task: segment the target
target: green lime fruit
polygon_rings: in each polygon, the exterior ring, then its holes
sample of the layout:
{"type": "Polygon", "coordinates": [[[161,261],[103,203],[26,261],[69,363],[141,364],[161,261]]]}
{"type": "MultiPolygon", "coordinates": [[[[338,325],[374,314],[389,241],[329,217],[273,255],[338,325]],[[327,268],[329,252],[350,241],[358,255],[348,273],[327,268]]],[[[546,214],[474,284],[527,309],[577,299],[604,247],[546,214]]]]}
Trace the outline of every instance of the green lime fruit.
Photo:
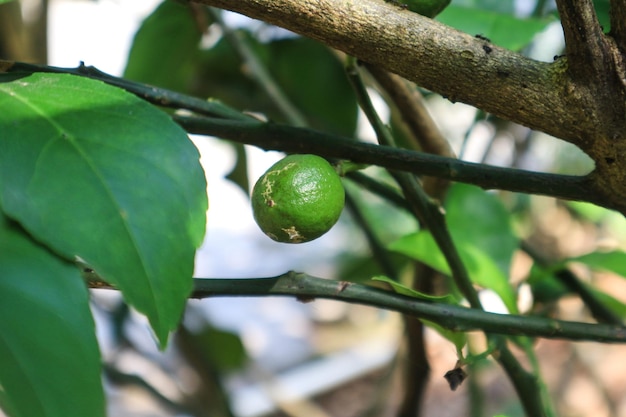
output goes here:
{"type": "Polygon", "coordinates": [[[301,243],[311,241],[325,234],[337,221],[344,207],[345,195],[340,178],[332,166],[324,159],[318,156],[306,154],[307,155],[289,155],[270,167],[259,179],[254,186],[251,199],[254,219],[265,234],[275,241],[287,243],[301,243]]]}

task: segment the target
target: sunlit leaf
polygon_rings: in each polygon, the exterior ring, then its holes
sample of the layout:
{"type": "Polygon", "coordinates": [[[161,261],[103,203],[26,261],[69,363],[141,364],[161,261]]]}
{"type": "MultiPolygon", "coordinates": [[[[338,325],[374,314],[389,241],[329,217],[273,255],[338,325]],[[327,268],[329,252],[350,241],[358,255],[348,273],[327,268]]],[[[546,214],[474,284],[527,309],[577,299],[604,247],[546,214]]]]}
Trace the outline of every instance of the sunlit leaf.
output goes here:
{"type": "Polygon", "coordinates": [[[159,110],[126,92],[91,79],[59,74],[34,74],[29,76],[0,76],[0,123],[2,151],[0,155],[0,205],[6,214],[20,223],[38,240],[69,259],[81,258],[103,277],[122,291],[127,301],[148,317],[161,343],[165,343],[169,331],[176,327],[191,289],[195,248],[202,242],[207,204],[205,175],[199,163],[199,154],[183,130],[159,110]]]}
{"type": "Polygon", "coordinates": [[[513,253],[519,246],[519,240],[512,228],[511,215],[496,196],[483,190],[478,187],[459,183],[452,186],[449,191],[445,201],[446,221],[455,241],[460,244],[474,246],[489,256],[501,270],[503,274],[508,276],[513,253]]]}
{"type": "Polygon", "coordinates": [[[0,212],[0,318],[0,406],[10,417],[30,417],[105,416],[105,403],[101,380],[101,367],[93,320],[88,306],[88,293],[77,268],[55,256],[31,239],[16,225],[10,223],[0,212]]]}
{"type": "Polygon", "coordinates": [[[534,18],[518,18],[512,14],[507,14],[476,8],[470,8],[451,5],[444,10],[437,18],[441,22],[472,35],[480,35],[488,39],[495,44],[511,50],[518,50],[530,43],[535,35],[545,29],[554,19],[544,18],[540,19],[534,18]]]}
{"type": "MultiPolygon", "coordinates": [[[[516,296],[507,278],[493,261],[485,252],[466,242],[461,243],[455,242],[461,258],[473,282],[478,285],[493,290],[502,300],[509,311],[513,313],[517,312],[516,296]]],[[[390,249],[408,256],[412,259],[417,260],[446,275],[452,274],[443,254],[438,247],[430,233],[425,230],[417,233],[404,236],[391,244],[390,249]]]]}

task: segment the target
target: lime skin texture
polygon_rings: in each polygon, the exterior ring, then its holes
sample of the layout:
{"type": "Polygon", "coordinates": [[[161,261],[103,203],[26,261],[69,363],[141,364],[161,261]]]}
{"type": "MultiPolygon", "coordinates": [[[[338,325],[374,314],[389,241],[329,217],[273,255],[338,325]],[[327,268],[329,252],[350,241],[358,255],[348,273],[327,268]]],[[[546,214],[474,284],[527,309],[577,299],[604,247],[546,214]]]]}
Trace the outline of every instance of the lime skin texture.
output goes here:
{"type": "Polygon", "coordinates": [[[264,233],[273,240],[285,243],[302,243],[314,240],[327,232],[337,221],[344,207],[345,193],[339,176],[331,165],[324,159],[316,155],[304,154],[294,154],[283,158],[267,170],[256,183],[253,189],[251,199],[254,219],[264,233]]]}

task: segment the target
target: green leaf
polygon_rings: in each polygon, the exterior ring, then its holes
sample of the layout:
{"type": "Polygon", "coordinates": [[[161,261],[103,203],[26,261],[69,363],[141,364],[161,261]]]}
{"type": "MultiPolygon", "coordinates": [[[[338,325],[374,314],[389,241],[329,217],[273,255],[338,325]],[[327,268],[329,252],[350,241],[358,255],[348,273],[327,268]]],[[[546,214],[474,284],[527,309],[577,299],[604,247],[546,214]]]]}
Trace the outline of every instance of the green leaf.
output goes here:
{"type": "Polygon", "coordinates": [[[455,0],[454,3],[455,6],[460,6],[470,8],[474,8],[488,10],[494,12],[505,13],[509,13],[511,14],[515,12],[515,0],[455,0]]]}
{"type": "Polygon", "coordinates": [[[608,33],[610,29],[610,4],[609,0],[595,0],[593,1],[598,19],[603,28],[605,33],[608,33]]]}
{"type": "Polygon", "coordinates": [[[625,304],[614,297],[604,292],[598,290],[592,287],[588,286],[589,289],[594,295],[602,304],[608,308],[619,317],[623,319],[626,318],[626,304],[625,304]]]}
{"type": "Polygon", "coordinates": [[[527,281],[530,285],[535,303],[550,303],[555,301],[571,292],[560,280],[555,277],[553,269],[544,267],[534,263],[530,271],[527,281]]]}
{"type": "Polygon", "coordinates": [[[567,259],[567,262],[579,262],[585,264],[593,269],[609,271],[626,278],[626,252],[619,250],[607,252],[595,252],[580,256],[567,259]]]}
{"type": "MultiPolygon", "coordinates": [[[[351,136],[356,128],[358,109],[353,92],[346,78],[342,65],[328,48],[312,40],[303,38],[275,40],[267,43],[261,43],[248,31],[241,29],[236,32],[237,37],[246,44],[268,70],[273,79],[289,100],[306,118],[311,127],[351,136]]],[[[271,120],[286,122],[285,118],[265,92],[249,74],[242,71],[242,59],[227,40],[222,38],[210,49],[202,52],[202,94],[217,98],[231,106],[263,113],[271,120]]]]}
{"type": "MultiPolygon", "coordinates": [[[[242,70],[242,61],[240,56],[223,36],[219,41],[214,44],[210,49],[201,51],[200,69],[202,82],[198,86],[198,94],[215,98],[235,108],[242,108],[252,111],[269,114],[272,118],[276,118],[277,114],[269,99],[256,83],[246,74],[242,70]]],[[[240,29],[238,34],[248,46],[259,58],[263,62],[268,62],[268,46],[259,42],[247,31],[240,29]]]]}
{"type": "MultiPolygon", "coordinates": [[[[452,304],[458,303],[454,296],[450,295],[442,296],[434,296],[426,294],[405,286],[385,276],[375,276],[371,280],[388,283],[396,293],[423,300],[436,302],[440,302],[452,304]]],[[[427,326],[432,328],[445,338],[454,344],[458,352],[461,352],[467,341],[467,337],[465,333],[452,331],[444,328],[436,323],[426,320],[420,319],[427,326]]]]}
{"type": "Polygon", "coordinates": [[[602,207],[589,203],[577,201],[569,201],[565,203],[579,215],[584,218],[592,222],[600,222],[609,215],[611,211],[602,207]]]}
{"type": "Polygon", "coordinates": [[[388,284],[393,288],[396,293],[419,299],[424,300],[443,303],[452,304],[456,304],[457,302],[456,298],[452,295],[436,296],[423,293],[411,288],[401,284],[385,276],[381,275],[370,278],[374,281],[384,282],[388,284]]]}
{"type": "MultiPolygon", "coordinates": [[[[448,192],[445,203],[446,221],[454,242],[468,271],[473,282],[485,288],[489,288],[498,294],[511,313],[517,312],[517,308],[515,292],[508,281],[510,266],[513,254],[519,245],[519,241],[512,228],[511,216],[502,203],[495,195],[486,192],[478,187],[464,184],[454,184],[448,192]]],[[[423,255],[432,257],[433,251],[439,252],[437,269],[449,273],[447,263],[432,239],[427,237],[423,255]]]]}
{"type": "Polygon", "coordinates": [[[454,184],[450,189],[446,198],[445,206],[447,223],[455,242],[476,247],[489,256],[501,270],[503,274],[508,276],[513,255],[519,246],[519,239],[515,234],[512,227],[511,215],[496,196],[486,192],[478,187],[464,184],[454,184]]]}
{"type": "Polygon", "coordinates": [[[480,35],[486,37],[495,44],[511,50],[519,50],[529,44],[535,35],[545,29],[553,20],[548,18],[518,18],[511,14],[506,14],[475,8],[462,7],[451,5],[444,10],[437,18],[440,22],[472,35],[480,35]]]}
{"type": "Polygon", "coordinates": [[[226,372],[235,370],[243,367],[247,359],[246,351],[240,338],[237,334],[227,331],[211,327],[205,327],[198,333],[191,335],[201,350],[206,361],[213,367],[221,372],[226,372]]]}
{"type": "Polygon", "coordinates": [[[0,156],[0,205],[7,215],[18,221],[37,239],[68,259],[81,258],[107,280],[119,288],[128,302],[148,317],[162,346],[166,343],[169,332],[177,326],[191,288],[195,249],[201,242],[204,234],[207,203],[206,182],[197,151],[183,130],[162,112],[136,97],[121,90],[91,79],[60,74],[34,74],[20,78],[0,76],[0,102],[0,124],[2,152],[0,156]]]}
{"type": "Polygon", "coordinates": [[[343,66],[332,52],[319,42],[305,38],[290,38],[274,41],[269,45],[270,59],[269,69],[279,85],[297,108],[305,114],[312,127],[345,135],[352,135],[356,128],[358,109],[354,93],[345,75],[343,66]]]}
{"type": "MultiPolygon", "coordinates": [[[[463,262],[473,282],[478,285],[492,290],[501,298],[508,310],[512,313],[517,313],[516,296],[506,276],[485,252],[467,242],[460,242],[455,240],[456,247],[463,262]]],[[[419,261],[444,274],[451,275],[450,270],[443,254],[438,247],[430,233],[425,230],[420,232],[404,236],[391,244],[390,249],[419,261]]]]}
{"type": "Polygon", "coordinates": [[[125,78],[161,87],[183,92],[188,92],[199,55],[199,46],[203,30],[194,17],[192,8],[172,0],[164,0],[143,22],[134,37],[124,74],[125,78]]]}
{"type": "Polygon", "coordinates": [[[460,359],[462,356],[462,350],[467,343],[467,333],[463,332],[456,332],[445,328],[434,322],[427,320],[420,320],[427,326],[431,328],[437,332],[443,337],[455,345],[456,351],[460,359]]]}
{"type": "Polygon", "coordinates": [[[16,225],[11,223],[0,212],[0,318],[0,407],[12,417],[30,417],[105,416],[105,403],[101,380],[101,370],[100,359],[93,321],[88,303],[88,293],[77,268],[55,256],[32,240],[16,225]]]}
{"type": "Polygon", "coordinates": [[[233,169],[225,177],[241,188],[246,196],[249,196],[250,189],[249,186],[248,167],[246,150],[243,144],[227,142],[232,145],[232,146],[236,153],[236,160],[233,169]]]}

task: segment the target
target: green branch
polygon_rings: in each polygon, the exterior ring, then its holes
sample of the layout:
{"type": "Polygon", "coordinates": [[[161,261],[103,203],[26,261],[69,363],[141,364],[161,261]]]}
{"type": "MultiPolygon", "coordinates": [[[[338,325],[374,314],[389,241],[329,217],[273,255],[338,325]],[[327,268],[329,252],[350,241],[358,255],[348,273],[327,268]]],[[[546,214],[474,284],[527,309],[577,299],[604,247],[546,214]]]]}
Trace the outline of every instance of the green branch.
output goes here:
{"type": "Polygon", "coordinates": [[[483,165],[450,158],[386,146],[360,142],[348,138],[312,130],[258,121],[236,121],[204,117],[174,116],[174,120],[190,133],[215,136],[236,142],[253,145],[266,150],[278,150],[295,153],[314,153],[327,157],[345,159],[355,162],[380,166],[393,170],[403,171],[477,185],[485,189],[498,189],[524,193],[546,195],[569,200],[587,201],[607,207],[605,200],[589,191],[591,182],[588,176],[559,175],[483,165]]]}
{"type": "Polygon", "coordinates": [[[330,299],[387,309],[434,322],[449,330],[463,332],[479,330],[495,334],[514,335],[570,340],[583,340],[599,342],[618,343],[626,343],[626,326],[582,323],[544,318],[516,315],[491,313],[479,310],[412,298],[370,286],[343,281],[329,280],[291,271],[285,274],[268,278],[236,279],[194,279],[194,288],[191,298],[198,299],[221,296],[288,296],[308,300],[317,298],[330,299]]]}
{"type": "MultiPolygon", "coordinates": [[[[241,279],[235,278],[194,278],[191,299],[203,299],[213,297],[289,296],[297,299],[308,300],[319,298],[336,300],[390,310],[433,322],[449,330],[463,332],[479,330],[495,334],[536,337],[577,341],[590,341],[606,343],[626,343],[626,326],[576,322],[538,317],[491,313],[480,310],[413,298],[371,286],[345,281],[330,280],[292,271],[274,277],[241,279]]],[[[87,275],[85,279],[89,287],[95,289],[116,289],[95,275],[87,275]]]]}

